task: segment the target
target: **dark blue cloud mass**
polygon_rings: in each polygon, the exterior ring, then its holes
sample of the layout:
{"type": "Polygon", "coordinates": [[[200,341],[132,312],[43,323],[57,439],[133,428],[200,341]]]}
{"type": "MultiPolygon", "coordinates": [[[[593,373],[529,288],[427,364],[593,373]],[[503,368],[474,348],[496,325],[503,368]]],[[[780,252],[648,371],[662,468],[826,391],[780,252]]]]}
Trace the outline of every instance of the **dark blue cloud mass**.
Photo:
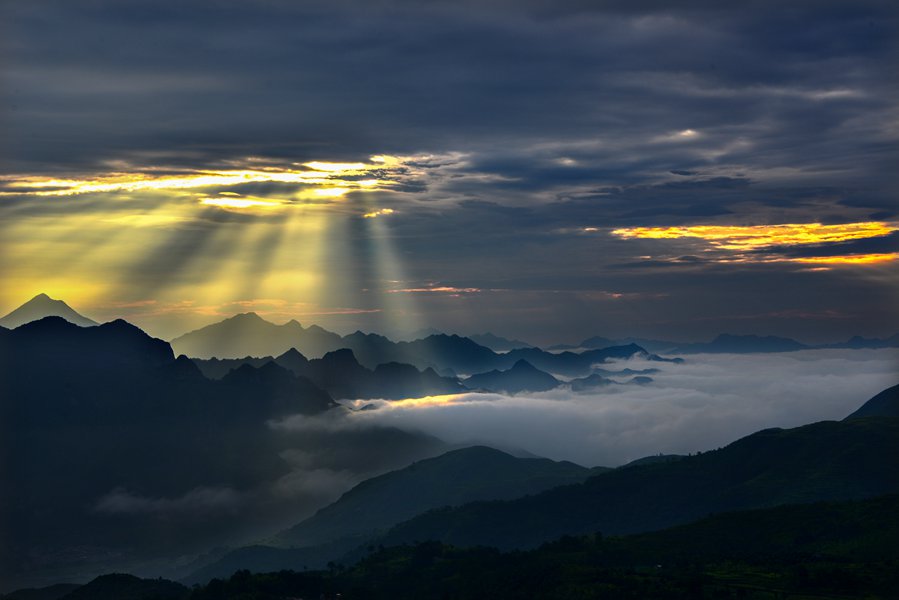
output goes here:
{"type": "MultiPolygon", "coordinates": [[[[259,156],[271,164],[367,160],[371,155],[424,156],[393,188],[366,197],[397,211],[385,222],[410,280],[497,291],[452,298],[433,295],[421,300],[425,313],[449,328],[455,316],[543,338],[575,336],[586,327],[600,333],[704,336],[731,325],[773,334],[791,326],[795,335],[883,334],[899,328],[893,262],[866,273],[843,269],[809,271],[790,261],[720,265],[697,240],[620,239],[609,232],[620,227],[896,221],[897,81],[895,75],[899,6],[888,1],[748,2],[500,1],[414,2],[410,0],[291,2],[285,1],[49,0],[0,4],[0,171],[4,175],[98,173],[119,168],[214,169],[259,156]],[[851,319],[728,321],[726,316],[796,310],[808,304],[810,314],[852,314],[851,319]],[[620,293],[630,303],[624,309],[602,293],[620,293]]],[[[138,277],[148,289],[206,238],[212,217],[148,255],[138,277]]],[[[769,247],[758,252],[779,257],[827,256],[868,248],[895,253],[895,236],[846,246],[769,247]]],[[[271,198],[290,191],[290,184],[249,182],[239,192],[271,198]]],[[[39,209],[11,196],[2,209],[14,217],[39,209]]],[[[46,211],[83,210],[87,200],[46,211]]]]}

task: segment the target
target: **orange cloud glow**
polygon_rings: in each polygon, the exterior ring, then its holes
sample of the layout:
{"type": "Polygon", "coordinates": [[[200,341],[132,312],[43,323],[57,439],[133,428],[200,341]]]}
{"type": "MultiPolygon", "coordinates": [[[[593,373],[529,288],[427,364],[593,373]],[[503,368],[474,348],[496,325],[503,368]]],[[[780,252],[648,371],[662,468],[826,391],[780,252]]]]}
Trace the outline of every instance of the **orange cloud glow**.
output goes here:
{"type": "Polygon", "coordinates": [[[899,253],[883,253],[879,254],[851,255],[812,257],[795,258],[790,260],[795,262],[817,264],[835,264],[833,265],[846,264],[852,265],[861,264],[872,264],[889,262],[899,258],[899,253]]]}
{"type": "Polygon", "coordinates": [[[612,234],[625,238],[662,239],[673,239],[691,237],[705,240],[715,247],[730,250],[752,250],[774,246],[815,244],[839,242],[863,239],[887,235],[899,229],[896,225],[882,222],[862,222],[834,225],[824,225],[819,223],[748,226],[698,226],[676,227],[647,227],[625,228],[613,230],[612,234]]]}
{"type": "Polygon", "coordinates": [[[85,176],[81,178],[60,178],[26,175],[2,177],[0,181],[9,186],[1,195],[54,196],[68,196],[94,193],[187,190],[209,187],[225,187],[251,183],[271,182],[312,186],[312,196],[338,198],[351,191],[370,191],[380,189],[394,182],[378,177],[385,171],[402,165],[403,159],[396,157],[372,157],[372,163],[350,163],[310,162],[290,168],[281,166],[260,167],[257,161],[248,159],[245,168],[217,170],[202,170],[174,175],[158,172],[157,168],[138,169],[133,172],[118,172],[85,176]]]}

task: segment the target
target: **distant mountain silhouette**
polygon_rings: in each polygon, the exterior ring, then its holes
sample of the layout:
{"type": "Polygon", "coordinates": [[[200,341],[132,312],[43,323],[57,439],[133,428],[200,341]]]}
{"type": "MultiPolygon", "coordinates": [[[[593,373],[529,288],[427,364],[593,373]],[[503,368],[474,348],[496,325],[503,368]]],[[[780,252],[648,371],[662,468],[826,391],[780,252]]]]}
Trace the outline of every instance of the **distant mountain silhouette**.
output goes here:
{"type": "Polygon", "coordinates": [[[666,340],[628,337],[619,339],[612,339],[600,336],[588,338],[577,344],[560,344],[548,347],[549,351],[577,350],[608,347],[613,345],[636,344],[650,352],[665,354],[724,353],[752,353],[785,352],[807,349],[871,349],[899,347],[899,333],[885,338],[867,338],[860,336],[854,336],[846,341],[817,344],[805,344],[790,338],[771,336],[721,334],[711,341],[690,343],[666,340]]]}
{"type": "Polygon", "coordinates": [[[101,576],[61,597],[60,600],[181,600],[185,598],[190,590],[183,585],[175,582],[162,579],[143,579],[127,574],[110,574],[101,576]]]}
{"type": "Polygon", "coordinates": [[[578,378],[570,381],[570,386],[573,392],[583,392],[592,390],[614,384],[615,383],[611,380],[594,373],[591,375],[584,378],[578,378]]]}
{"type": "Polygon", "coordinates": [[[770,336],[719,334],[712,342],[686,344],[679,346],[670,352],[677,354],[706,353],[753,353],[786,352],[796,351],[810,348],[810,346],[789,338],[770,336]]]}
{"type": "Polygon", "coordinates": [[[535,392],[546,391],[559,386],[561,382],[551,375],[534,367],[525,360],[521,358],[509,369],[504,371],[494,370],[486,373],[476,374],[462,381],[466,387],[475,390],[484,390],[501,393],[514,394],[525,392],[535,392]]]}
{"type": "Polygon", "coordinates": [[[67,594],[82,586],[78,584],[56,584],[40,588],[28,588],[20,589],[5,595],[0,595],[0,600],[58,600],[67,594]]]}
{"type": "Polygon", "coordinates": [[[540,370],[567,376],[588,375],[592,366],[610,359],[623,359],[636,356],[651,360],[665,360],[634,344],[591,350],[579,354],[571,352],[552,353],[536,348],[517,348],[501,355],[469,338],[454,335],[436,334],[408,342],[395,342],[381,335],[358,332],[342,337],[316,326],[304,328],[294,320],[280,326],[273,324],[252,313],[246,313],[186,334],[171,341],[174,349],[193,358],[209,359],[278,356],[293,348],[308,358],[317,358],[335,350],[350,349],[361,365],[372,370],[381,364],[390,363],[410,364],[419,369],[433,368],[437,372],[449,371],[466,374],[482,373],[493,369],[508,370],[519,360],[524,359],[540,370]]]}
{"type": "Polygon", "coordinates": [[[273,324],[252,312],[236,315],[225,320],[182,335],[172,340],[172,347],[180,354],[185,354],[193,358],[237,358],[247,356],[277,356],[292,348],[297,348],[303,355],[318,357],[329,351],[340,348],[340,336],[314,325],[306,328],[293,319],[282,325],[273,324]]]}
{"type": "Polygon", "coordinates": [[[498,356],[493,368],[507,369],[519,360],[525,360],[538,369],[554,374],[575,377],[592,373],[595,366],[615,359],[641,358],[645,360],[678,363],[683,362],[681,358],[667,359],[650,353],[636,344],[624,345],[590,350],[579,353],[567,351],[556,353],[547,352],[537,348],[517,349],[498,356]]]}
{"type": "Polygon", "coordinates": [[[392,545],[420,540],[436,540],[460,546],[485,545],[503,548],[531,547],[566,534],[583,534],[600,531],[606,534],[623,534],[654,530],[692,521],[711,513],[767,507],[788,503],[867,498],[899,491],[899,419],[856,419],[840,422],[822,422],[788,430],[768,429],[738,440],[725,448],[674,461],[620,468],[587,480],[583,484],[566,486],[516,500],[473,504],[429,512],[395,527],[378,542],[392,545]]]}
{"type": "Polygon", "coordinates": [[[619,345],[635,344],[643,348],[649,352],[665,354],[684,343],[664,340],[629,337],[617,339],[613,339],[600,336],[595,336],[586,339],[577,344],[560,344],[552,346],[546,349],[551,351],[589,349],[596,349],[619,345]]]}
{"type": "Polygon", "coordinates": [[[856,411],[849,415],[846,419],[855,419],[869,417],[899,417],[899,385],[895,385],[881,392],[870,399],[856,411]]]}
{"type": "Polygon", "coordinates": [[[76,325],[84,327],[94,326],[98,323],[81,315],[71,308],[63,301],[50,298],[47,294],[41,293],[0,319],[0,326],[10,329],[50,316],[60,317],[76,325]]]}
{"type": "Polygon", "coordinates": [[[524,348],[533,347],[533,345],[519,340],[509,339],[495,335],[489,332],[481,334],[470,335],[467,337],[476,343],[491,349],[496,352],[504,352],[519,348],[524,348]]]}
{"type": "Polygon", "coordinates": [[[266,357],[260,358],[248,357],[241,359],[193,359],[204,375],[213,379],[221,379],[231,371],[244,365],[259,367],[271,362],[290,370],[296,375],[307,378],[337,399],[399,399],[461,392],[466,389],[455,379],[440,376],[430,368],[420,371],[412,365],[397,363],[380,364],[373,370],[363,367],[356,359],[352,350],[343,349],[330,352],[321,358],[308,360],[294,348],[276,358],[266,357]]]}
{"type": "Polygon", "coordinates": [[[189,582],[206,582],[212,577],[227,576],[239,569],[275,570],[293,565],[321,566],[402,521],[434,508],[459,505],[472,501],[516,498],[562,485],[580,482],[604,469],[590,469],[568,462],[558,462],[541,458],[518,458],[483,445],[453,451],[365,481],[344,494],[340,499],[299,524],[277,535],[269,543],[275,546],[256,546],[235,550],[213,564],[205,567],[188,578],[189,582]]]}
{"type": "Polygon", "coordinates": [[[828,344],[819,347],[825,348],[869,349],[888,348],[894,348],[899,347],[899,333],[886,338],[867,338],[860,336],[854,336],[845,342],[828,344]]]}

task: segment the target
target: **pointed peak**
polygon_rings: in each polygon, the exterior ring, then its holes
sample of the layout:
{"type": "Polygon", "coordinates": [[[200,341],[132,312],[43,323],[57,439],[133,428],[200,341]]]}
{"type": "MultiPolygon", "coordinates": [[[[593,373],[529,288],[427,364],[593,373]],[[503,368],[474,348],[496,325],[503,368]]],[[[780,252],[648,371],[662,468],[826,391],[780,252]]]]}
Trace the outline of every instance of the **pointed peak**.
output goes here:
{"type": "Polygon", "coordinates": [[[36,321],[48,316],[61,317],[70,322],[82,327],[95,326],[96,322],[81,315],[67,305],[64,301],[54,299],[45,293],[39,293],[19,307],[0,319],[0,325],[9,328],[14,328],[32,321],[36,321]]]}
{"type": "Polygon", "coordinates": [[[347,348],[343,348],[335,350],[326,353],[322,358],[323,360],[328,358],[333,359],[350,360],[356,361],[355,354],[351,349],[347,348]]]}
{"type": "Polygon", "coordinates": [[[255,324],[270,324],[270,322],[266,320],[255,312],[249,312],[236,314],[219,323],[255,324]]]}
{"type": "Polygon", "coordinates": [[[296,360],[300,359],[304,361],[307,360],[305,356],[295,348],[292,347],[280,355],[276,357],[276,361],[283,359],[289,359],[296,360]]]}

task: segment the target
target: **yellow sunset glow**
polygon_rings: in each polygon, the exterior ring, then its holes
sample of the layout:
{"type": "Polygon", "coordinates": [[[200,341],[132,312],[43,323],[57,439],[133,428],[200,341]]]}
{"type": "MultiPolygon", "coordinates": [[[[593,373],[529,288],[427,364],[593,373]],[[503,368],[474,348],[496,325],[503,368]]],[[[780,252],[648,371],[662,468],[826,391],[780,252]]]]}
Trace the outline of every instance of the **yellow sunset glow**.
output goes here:
{"type": "Polygon", "coordinates": [[[453,404],[465,398],[465,394],[448,394],[444,395],[427,396],[418,398],[409,398],[390,402],[387,406],[391,408],[416,408],[437,406],[453,404]]]}
{"type": "Polygon", "coordinates": [[[363,214],[363,218],[376,218],[382,216],[393,214],[395,211],[389,208],[381,209],[363,214]]]}
{"type": "Polygon", "coordinates": [[[896,225],[882,222],[861,222],[835,225],[825,225],[818,223],[751,226],[697,226],[675,227],[647,227],[625,228],[613,230],[612,234],[624,238],[661,239],[696,238],[705,240],[715,247],[730,250],[744,251],[776,246],[802,245],[840,242],[863,239],[887,235],[899,229],[896,225]]]}
{"type": "MultiPolygon", "coordinates": [[[[41,176],[7,176],[0,180],[10,186],[13,190],[2,191],[0,195],[11,196],[69,196],[94,193],[186,190],[211,187],[225,187],[264,182],[313,186],[312,195],[318,197],[339,198],[352,191],[369,191],[379,189],[391,182],[377,177],[375,172],[401,164],[402,158],[378,156],[372,158],[373,163],[335,163],[320,161],[307,162],[301,165],[305,169],[287,168],[279,166],[220,170],[203,170],[180,175],[160,174],[157,168],[149,168],[132,172],[119,172],[74,178],[57,178],[41,176]],[[353,179],[367,174],[372,175],[364,179],[353,179]]],[[[246,161],[256,166],[258,161],[246,161]]]]}
{"type": "Polygon", "coordinates": [[[230,196],[222,198],[205,198],[201,200],[201,204],[226,208],[242,209],[259,207],[260,208],[275,208],[282,207],[283,203],[256,199],[242,198],[237,198],[230,196]]]}
{"type": "Polygon", "coordinates": [[[899,258],[899,253],[883,253],[879,254],[851,255],[812,257],[795,258],[790,260],[795,262],[817,264],[832,264],[836,265],[843,264],[853,265],[858,264],[873,264],[890,262],[899,258]]]}

